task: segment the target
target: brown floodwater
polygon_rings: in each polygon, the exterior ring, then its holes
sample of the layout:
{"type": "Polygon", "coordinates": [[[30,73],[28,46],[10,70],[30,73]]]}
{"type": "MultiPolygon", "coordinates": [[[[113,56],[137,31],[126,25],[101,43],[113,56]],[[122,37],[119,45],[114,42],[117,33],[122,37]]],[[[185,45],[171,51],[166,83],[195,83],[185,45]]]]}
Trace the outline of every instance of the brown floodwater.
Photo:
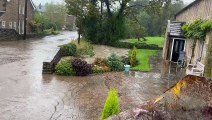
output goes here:
{"type": "MultiPolygon", "coordinates": [[[[127,110],[147,101],[147,100],[152,99],[160,95],[179,80],[179,77],[183,77],[172,69],[173,73],[169,75],[171,68],[165,69],[157,58],[151,60],[153,71],[150,73],[146,73],[132,72],[131,75],[125,75],[122,73],[108,73],[101,75],[95,75],[84,77],[65,77],[53,75],[42,75],[42,62],[49,56],[51,56],[58,45],[61,45],[69,42],[77,37],[77,32],[66,32],[66,31],[56,36],[48,36],[41,39],[37,39],[14,41],[0,41],[0,120],[75,120],[98,120],[101,114],[107,95],[109,88],[115,87],[119,90],[121,109],[121,111],[127,110]]],[[[127,50],[114,48],[103,46],[95,46],[94,49],[97,53],[96,56],[105,57],[109,55],[108,53],[112,51],[118,54],[124,55],[127,50]]]]}

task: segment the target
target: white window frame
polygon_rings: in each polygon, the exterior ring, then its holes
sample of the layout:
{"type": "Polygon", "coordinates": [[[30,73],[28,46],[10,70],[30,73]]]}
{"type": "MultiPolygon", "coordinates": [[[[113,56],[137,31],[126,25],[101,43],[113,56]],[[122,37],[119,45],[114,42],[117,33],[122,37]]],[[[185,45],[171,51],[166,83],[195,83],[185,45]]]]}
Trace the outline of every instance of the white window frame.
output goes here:
{"type": "Polygon", "coordinates": [[[21,34],[21,21],[19,19],[19,28],[18,26],[19,30],[19,34],[21,34]]]}
{"type": "Polygon", "coordinates": [[[22,6],[20,4],[19,6],[19,14],[21,14],[22,10],[22,6]]]}
{"type": "Polygon", "coordinates": [[[17,23],[15,21],[13,24],[14,30],[18,29],[17,28],[17,23]]]}
{"type": "Polygon", "coordinates": [[[25,12],[25,6],[23,6],[22,9],[22,13],[24,16],[25,12]]]}
{"type": "Polygon", "coordinates": [[[6,21],[2,21],[2,28],[6,28],[6,21]]]}
{"type": "Polygon", "coordinates": [[[11,22],[9,22],[9,29],[12,29],[13,27],[13,23],[11,22]]]}
{"type": "Polygon", "coordinates": [[[184,47],[184,51],[183,49],[184,53],[186,50],[186,46],[187,42],[186,39],[180,38],[173,38],[173,41],[171,51],[170,61],[172,61],[173,52],[174,46],[174,44],[175,40],[179,39],[185,41],[184,47]]]}
{"type": "Polygon", "coordinates": [[[24,23],[26,22],[22,21],[22,34],[24,34],[24,23]]]}

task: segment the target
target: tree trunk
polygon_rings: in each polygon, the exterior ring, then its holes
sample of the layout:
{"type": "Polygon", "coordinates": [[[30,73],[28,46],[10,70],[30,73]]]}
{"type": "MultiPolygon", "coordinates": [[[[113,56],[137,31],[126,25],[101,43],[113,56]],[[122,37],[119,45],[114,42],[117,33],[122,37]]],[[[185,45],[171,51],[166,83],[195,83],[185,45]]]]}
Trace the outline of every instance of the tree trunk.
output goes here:
{"type": "Polygon", "coordinates": [[[193,61],[195,49],[196,47],[197,40],[194,40],[193,42],[192,51],[191,59],[190,59],[189,63],[190,65],[192,61],[193,61]]]}

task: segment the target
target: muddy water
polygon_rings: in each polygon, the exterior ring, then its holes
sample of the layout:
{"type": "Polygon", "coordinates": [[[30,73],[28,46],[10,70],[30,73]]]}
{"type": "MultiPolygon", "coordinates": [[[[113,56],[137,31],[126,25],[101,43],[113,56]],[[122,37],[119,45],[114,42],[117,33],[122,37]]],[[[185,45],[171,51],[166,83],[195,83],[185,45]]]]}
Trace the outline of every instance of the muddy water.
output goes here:
{"type": "MultiPolygon", "coordinates": [[[[119,89],[121,107],[122,111],[129,109],[161,94],[172,85],[176,82],[175,74],[167,75],[167,70],[161,75],[161,65],[156,58],[151,61],[153,63],[152,67],[155,68],[152,73],[131,73],[134,75],[127,76],[122,73],[109,73],[102,75],[83,77],[64,77],[53,75],[42,75],[42,63],[45,58],[54,53],[55,48],[59,45],[69,42],[77,37],[77,32],[62,32],[62,34],[55,36],[50,36],[40,39],[21,41],[0,42],[0,120],[78,120],[98,120],[100,116],[108,92],[108,88],[115,87],[119,89]]],[[[123,52],[123,49],[114,49],[114,52],[119,53],[123,52]]],[[[111,48],[104,48],[106,52],[113,49],[111,48]]],[[[99,49],[106,46],[97,46],[99,49]]],[[[101,51],[95,55],[101,55],[101,51]]]]}

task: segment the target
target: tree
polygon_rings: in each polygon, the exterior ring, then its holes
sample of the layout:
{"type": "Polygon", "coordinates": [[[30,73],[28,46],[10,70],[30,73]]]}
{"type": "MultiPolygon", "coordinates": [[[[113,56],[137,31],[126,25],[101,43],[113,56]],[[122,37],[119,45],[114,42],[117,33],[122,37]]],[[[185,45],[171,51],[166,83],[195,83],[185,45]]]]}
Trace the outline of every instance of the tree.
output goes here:
{"type": "Polygon", "coordinates": [[[63,28],[65,24],[65,20],[67,16],[67,10],[64,4],[56,4],[52,3],[48,3],[44,6],[46,6],[45,16],[50,20],[50,24],[49,25],[53,27],[55,26],[56,28],[53,29],[61,29],[63,28]]]}
{"type": "MultiPolygon", "coordinates": [[[[150,36],[160,36],[164,34],[167,22],[167,20],[172,20],[174,19],[174,15],[181,9],[182,9],[184,5],[182,0],[176,0],[178,1],[170,0],[151,0],[153,1],[147,0],[134,0],[136,1],[131,1],[129,4],[129,6],[136,6],[131,8],[132,13],[134,13],[138,20],[140,25],[146,29],[146,34],[150,36]],[[164,2],[163,4],[161,3],[164,2]]],[[[132,16],[128,16],[127,19],[130,19],[127,21],[133,20],[133,18],[132,16]]],[[[131,15],[130,13],[129,15],[131,15]]]]}
{"type": "Polygon", "coordinates": [[[34,32],[38,33],[42,33],[47,27],[49,22],[49,19],[42,13],[36,12],[33,17],[33,21],[31,22],[34,30],[34,32]]]}
{"type": "Polygon", "coordinates": [[[78,28],[78,43],[80,43],[80,37],[83,32],[83,27],[85,15],[87,11],[86,5],[87,5],[89,1],[87,0],[65,0],[67,9],[68,9],[68,14],[74,15],[76,18],[76,25],[78,28]]]}
{"type": "Polygon", "coordinates": [[[125,12],[127,5],[130,0],[80,0],[66,0],[68,11],[69,9],[69,14],[76,16],[77,20],[77,24],[79,36],[78,41],[80,38],[81,33],[82,35],[90,40],[94,43],[108,44],[112,44],[113,43],[121,38],[123,38],[125,34],[125,22],[124,18],[125,12]],[[104,11],[103,7],[107,8],[104,11]]]}

